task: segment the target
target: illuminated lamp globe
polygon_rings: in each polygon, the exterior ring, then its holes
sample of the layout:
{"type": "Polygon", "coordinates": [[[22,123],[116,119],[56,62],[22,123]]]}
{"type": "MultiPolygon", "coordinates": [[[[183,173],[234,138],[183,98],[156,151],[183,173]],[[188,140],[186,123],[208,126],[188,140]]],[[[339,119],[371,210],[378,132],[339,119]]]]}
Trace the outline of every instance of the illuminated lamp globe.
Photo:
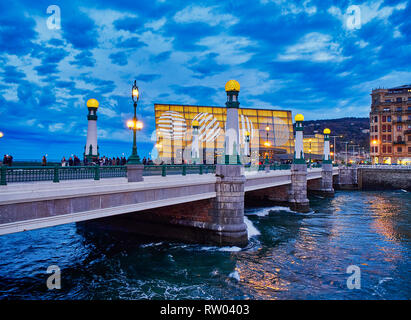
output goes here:
{"type": "Polygon", "coordinates": [[[135,126],[135,122],[132,120],[128,120],[126,124],[126,125],[129,129],[133,129],[135,126]]]}
{"type": "Polygon", "coordinates": [[[240,90],[240,85],[238,81],[234,80],[230,80],[226,83],[225,87],[225,91],[227,92],[231,91],[235,91],[239,92],[240,90]]]}
{"type": "Polygon", "coordinates": [[[330,134],[331,132],[332,131],[328,128],[324,129],[323,133],[326,134],[330,134]]]}
{"type": "Polygon", "coordinates": [[[95,99],[89,99],[87,102],[87,107],[90,108],[96,108],[96,110],[99,106],[99,104],[97,100],[95,99]]]}
{"type": "Polygon", "coordinates": [[[192,126],[195,127],[199,127],[199,122],[196,120],[195,119],[192,123],[192,126]]]}
{"type": "Polygon", "coordinates": [[[304,116],[301,114],[297,114],[295,117],[295,121],[302,122],[300,121],[304,121],[304,116]]]}
{"type": "Polygon", "coordinates": [[[136,124],[136,129],[138,130],[142,130],[144,126],[143,122],[141,121],[137,121],[136,124]]]}

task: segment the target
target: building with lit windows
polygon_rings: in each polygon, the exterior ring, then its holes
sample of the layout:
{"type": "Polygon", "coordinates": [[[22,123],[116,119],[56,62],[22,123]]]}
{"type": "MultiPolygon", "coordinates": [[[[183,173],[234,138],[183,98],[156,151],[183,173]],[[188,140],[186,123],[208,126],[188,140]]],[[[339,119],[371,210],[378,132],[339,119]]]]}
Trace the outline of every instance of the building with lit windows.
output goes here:
{"type": "Polygon", "coordinates": [[[370,117],[370,155],[374,164],[411,164],[411,85],[405,85],[388,89],[374,89],[371,94],[372,98],[370,117]]]}
{"type": "MultiPolygon", "coordinates": [[[[227,107],[185,105],[155,104],[156,142],[153,158],[163,162],[175,164],[186,163],[221,163],[224,154],[225,126],[227,111],[227,107]]],[[[239,142],[238,151],[240,155],[246,155],[263,161],[267,156],[270,162],[286,159],[291,159],[294,151],[294,142],[292,118],[291,111],[283,110],[274,110],[238,108],[239,124],[239,142]]]]}
{"type": "Polygon", "coordinates": [[[324,135],[322,134],[317,134],[313,135],[305,135],[303,139],[303,143],[304,153],[308,159],[311,155],[311,160],[321,160],[323,159],[324,149],[324,135]]]}

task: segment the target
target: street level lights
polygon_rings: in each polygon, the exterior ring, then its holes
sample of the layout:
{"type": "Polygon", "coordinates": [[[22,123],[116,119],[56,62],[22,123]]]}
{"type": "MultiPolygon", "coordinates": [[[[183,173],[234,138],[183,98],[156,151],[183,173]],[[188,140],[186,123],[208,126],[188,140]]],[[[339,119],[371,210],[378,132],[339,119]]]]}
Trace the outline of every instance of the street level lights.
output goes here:
{"type": "Polygon", "coordinates": [[[136,112],[137,104],[139,97],[139,90],[136,84],[136,79],[132,87],[132,97],[134,108],[134,115],[133,120],[128,121],[127,123],[127,127],[131,130],[133,130],[133,142],[132,153],[128,160],[129,165],[130,164],[139,164],[141,163],[140,158],[137,153],[136,138],[136,132],[137,130],[141,130],[143,126],[142,122],[137,120],[136,112]]]}

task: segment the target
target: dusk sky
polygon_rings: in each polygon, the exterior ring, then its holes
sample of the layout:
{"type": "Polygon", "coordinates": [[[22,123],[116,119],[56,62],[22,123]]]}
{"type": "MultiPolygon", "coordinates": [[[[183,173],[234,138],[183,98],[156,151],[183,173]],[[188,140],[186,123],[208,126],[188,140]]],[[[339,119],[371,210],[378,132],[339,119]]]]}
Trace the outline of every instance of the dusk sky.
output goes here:
{"type": "Polygon", "coordinates": [[[131,151],[132,133],[125,127],[126,120],[132,117],[131,85],[135,79],[140,89],[138,116],[145,124],[144,130],[138,133],[138,148],[141,156],[147,155],[154,143],[150,139],[154,130],[154,103],[190,104],[223,106],[227,97],[223,88],[228,79],[237,79],[241,85],[239,99],[242,107],[282,109],[304,113],[306,120],[369,116],[371,89],[378,87],[392,87],[411,83],[411,3],[406,1],[303,1],[275,0],[245,1],[186,1],[168,0],[58,1],[28,0],[0,1],[0,129],[5,135],[0,140],[0,153],[11,153],[15,159],[39,159],[46,153],[51,160],[74,154],[82,157],[86,140],[87,120],[86,99],[95,98],[101,103],[98,112],[98,136],[101,155],[129,155],[131,151]],[[61,29],[49,29],[47,7],[54,4],[60,8],[61,29]],[[360,10],[361,23],[353,25],[347,10],[352,5],[357,5],[360,10]]]}

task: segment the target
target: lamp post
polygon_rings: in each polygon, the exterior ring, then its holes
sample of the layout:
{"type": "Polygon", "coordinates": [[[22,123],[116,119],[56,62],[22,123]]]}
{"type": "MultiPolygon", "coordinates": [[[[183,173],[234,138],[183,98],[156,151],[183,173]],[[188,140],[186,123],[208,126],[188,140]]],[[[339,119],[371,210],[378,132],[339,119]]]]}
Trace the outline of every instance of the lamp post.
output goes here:
{"type": "Polygon", "coordinates": [[[360,146],[358,145],[354,145],[356,144],[352,145],[352,158],[355,159],[356,159],[355,154],[355,147],[360,146]]]}
{"type": "Polygon", "coordinates": [[[133,120],[128,121],[127,123],[127,127],[131,130],[133,130],[133,142],[132,153],[128,160],[129,165],[130,164],[139,164],[141,163],[140,158],[137,153],[136,138],[136,131],[142,129],[142,122],[138,121],[137,119],[136,112],[137,104],[139,97],[139,90],[136,84],[136,79],[132,87],[132,97],[134,108],[134,115],[133,120]]]}
{"type": "Polygon", "coordinates": [[[335,163],[336,159],[336,140],[337,136],[339,138],[343,138],[343,135],[333,135],[335,136],[330,136],[330,138],[334,138],[333,151],[333,160],[335,163]]]}
{"type": "Polygon", "coordinates": [[[311,146],[312,140],[310,137],[309,142],[309,151],[308,149],[309,153],[309,167],[311,167],[311,151],[312,153],[311,146]]]}
{"type": "Polygon", "coordinates": [[[348,143],[350,142],[342,142],[345,143],[346,146],[345,151],[345,164],[348,165],[348,143]]]}
{"type": "Polygon", "coordinates": [[[250,156],[250,133],[251,132],[247,131],[245,133],[245,145],[244,152],[245,156],[250,156]]]}

